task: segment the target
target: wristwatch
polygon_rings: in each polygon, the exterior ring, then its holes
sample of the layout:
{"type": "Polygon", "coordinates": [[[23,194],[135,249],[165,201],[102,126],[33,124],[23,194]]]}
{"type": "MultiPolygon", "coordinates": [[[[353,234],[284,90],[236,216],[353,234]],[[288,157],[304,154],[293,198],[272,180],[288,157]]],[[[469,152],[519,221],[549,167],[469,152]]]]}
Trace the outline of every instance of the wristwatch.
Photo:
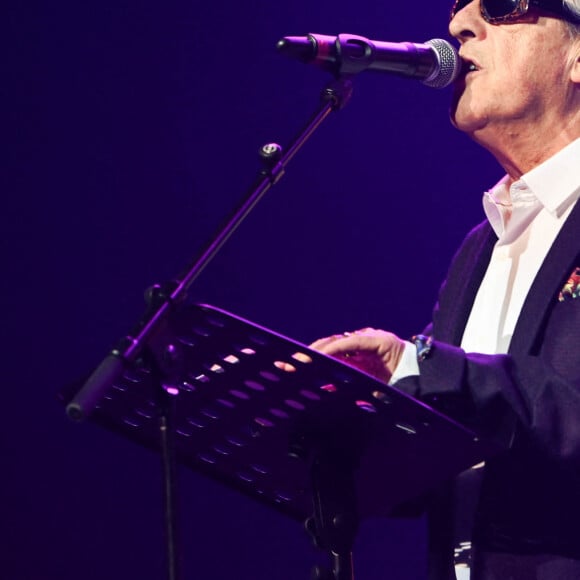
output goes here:
{"type": "Polygon", "coordinates": [[[417,360],[420,362],[424,361],[429,356],[432,351],[433,347],[433,340],[432,336],[427,336],[425,335],[420,334],[414,335],[411,339],[411,341],[415,346],[417,350],[417,360]]]}

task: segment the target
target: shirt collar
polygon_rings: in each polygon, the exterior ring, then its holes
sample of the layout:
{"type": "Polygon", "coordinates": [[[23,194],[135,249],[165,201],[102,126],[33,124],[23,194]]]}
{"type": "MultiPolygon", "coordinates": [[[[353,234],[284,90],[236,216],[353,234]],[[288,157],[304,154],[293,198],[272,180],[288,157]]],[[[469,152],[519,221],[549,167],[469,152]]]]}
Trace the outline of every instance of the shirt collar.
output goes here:
{"type": "Polygon", "coordinates": [[[547,210],[556,217],[560,217],[571,203],[577,199],[580,194],[580,137],[549,159],[522,176],[520,181],[524,181],[547,210]]]}
{"type": "MultiPolygon", "coordinates": [[[[569,207],[580,195],[580,176],[579,172],[580,150],[580,137],[547,160],[524,175],[508,188],[509,176],[505,176],[492,188],[484,194],[483,205],[487,217],[498,238],[503,239],[508,233],[510,219],[514,211],[519,212],[518,227],[519,233],[527,224],[528,226],[543,206],[554,218],[559,219],[569,207]]],[[[511,238],[517,232],[512,232],[511,238]]]]}

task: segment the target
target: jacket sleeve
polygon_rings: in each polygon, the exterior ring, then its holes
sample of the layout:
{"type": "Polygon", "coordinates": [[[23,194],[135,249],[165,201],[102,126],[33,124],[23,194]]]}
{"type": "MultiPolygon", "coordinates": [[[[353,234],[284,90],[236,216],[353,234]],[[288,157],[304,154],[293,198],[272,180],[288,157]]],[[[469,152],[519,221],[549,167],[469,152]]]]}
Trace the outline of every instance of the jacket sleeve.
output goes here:
{"type": "MultiPolygon", "coordinates": [[[[484,244],[485,233],[480,226],[470,234],[453,261],[446,281],[442,287],[432,323],[425,332],[435,337],[430,357],[419,363],[420,375],[401,379],[395,386],[505,446],[512,446],[519,439],[523,439],[547,460],[553,459],[577,469],[580,464],[580,357],[575,350],[580,336],[580,298],[560,302],[556,299],[559,288],[544,289],[550,306],[541,313],[544,319],[529,351],[502,355],[487,355],[465,352],[458,346],[468,312],[457,314],[462,302],[458,297],[464,291],[467,266],[477,259],[484,244]]],[[[464,310],[469,311],[483,271],[475,274],[476,280],[468,291],[473,296],[464,302],[464,310]]],[[[484,259],[481,268],[485,269],[488,260],[484,259]]]]}

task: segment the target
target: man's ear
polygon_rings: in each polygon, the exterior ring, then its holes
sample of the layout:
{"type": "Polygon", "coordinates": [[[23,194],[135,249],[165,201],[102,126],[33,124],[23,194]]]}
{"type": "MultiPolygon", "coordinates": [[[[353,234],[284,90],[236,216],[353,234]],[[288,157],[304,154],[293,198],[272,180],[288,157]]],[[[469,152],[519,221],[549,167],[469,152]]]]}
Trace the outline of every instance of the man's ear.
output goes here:
{"type": "Polygon", "coordinates": [[[580,85],[580,42],[576,42],[576,56],[573,62],[571,72],[571,81],[580,85]]]}
{"type": "Polygon", "coordinates": [[[573,66],[571,73],[571,80],[575,83],[579,84],[580,86],[580,55],[576,60],[573,66]]]}

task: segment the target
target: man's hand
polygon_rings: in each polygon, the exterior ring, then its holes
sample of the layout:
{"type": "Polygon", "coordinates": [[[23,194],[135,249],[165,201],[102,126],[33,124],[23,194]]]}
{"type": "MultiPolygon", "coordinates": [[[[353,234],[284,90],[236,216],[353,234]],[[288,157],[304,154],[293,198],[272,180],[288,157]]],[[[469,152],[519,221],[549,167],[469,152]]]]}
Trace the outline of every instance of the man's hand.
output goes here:
{"type": "Polygon", "coordinates": [[[349,364],[385,382],[389,381],[401,358],[404,348],[404,341],[392,333],[372,328],[365,328],[351,333],[347,332],[341,335],[335,335],[320,339],[311,344],[310,348],[331,356],[349,364]]]}

